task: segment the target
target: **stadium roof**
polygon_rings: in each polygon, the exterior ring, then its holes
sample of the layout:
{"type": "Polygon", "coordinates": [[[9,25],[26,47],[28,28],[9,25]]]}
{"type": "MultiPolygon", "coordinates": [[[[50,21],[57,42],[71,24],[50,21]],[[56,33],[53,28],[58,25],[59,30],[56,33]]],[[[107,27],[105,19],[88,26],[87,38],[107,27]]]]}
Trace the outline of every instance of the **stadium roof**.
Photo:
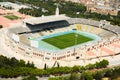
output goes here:
{"type": "Polygon", "coordinates": [[[48,16],[36,17],[28,19],[25,19],[24,22],[27,23],[32,24],[30,25],[35,25],[45,23],[52,22],[66,20],[70,18],[68,17],[63,14],[59,15],[54,15],[48,16]]]}

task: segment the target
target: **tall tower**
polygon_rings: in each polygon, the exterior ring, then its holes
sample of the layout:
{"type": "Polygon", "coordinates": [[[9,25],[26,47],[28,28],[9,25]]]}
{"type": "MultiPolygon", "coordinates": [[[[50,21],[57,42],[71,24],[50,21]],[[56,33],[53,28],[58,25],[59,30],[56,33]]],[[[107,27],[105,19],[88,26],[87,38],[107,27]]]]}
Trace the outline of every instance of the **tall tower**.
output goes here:
{"type": "Polygon", "coordinates": [[[59,15],[59,9],[58,4],[56,10],[55,15],[59,15]]]}

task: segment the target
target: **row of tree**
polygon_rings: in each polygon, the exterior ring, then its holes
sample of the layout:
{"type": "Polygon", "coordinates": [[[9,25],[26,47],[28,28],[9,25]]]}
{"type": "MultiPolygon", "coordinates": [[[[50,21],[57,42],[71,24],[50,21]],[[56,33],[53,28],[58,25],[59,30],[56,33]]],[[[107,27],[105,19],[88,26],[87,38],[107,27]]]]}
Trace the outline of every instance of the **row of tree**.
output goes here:
{"type": "Polygon", "coordinates": [[[57,5],[59,6],[61,15],[63,13],[68,15],[69,16],[73,16],[71,15],[78,11],[82,13],[83,13],[87,10],[85,6],[81,4],[81,5],[74,3],[74,4],[71,2],[62,2],[61,4],[61,2],[58,4],[57,3],[57,1],[54,1],[51,0],[47,1],[39,1],[33,2],[35,1],[32,2],[31,0],[31,3],[27,2],[25,3],[32,4],[30,5],[34,8],[30,9],[27,10],[27,8],[23,8],[18,11],[24,14],[35,16],[37,17],[43,15],[41,14],[46,15],[54,15],[55,13],[56,5],[57,5]],[[45,10],[49,10],[46,12],[42,12],[43,7],[45,10]],[[33,7],[35,6],[39,7],[37,8],[33,7]]]}
{"type": "Polygon", "coordinates": [[[50,77],[49,80],[102,80],[102,78],[107,78],[111,80],[118,80],[116,78],[120,76],[120,66],[119,66],[112,68],[108,68],[96,70],[87,70],[80,73],[71,73],[70,75],[64,76],[54,77],[50,77]]]}
{"type": "Polygon", "coordinates": [[[34,64],[29,62],[29,60],[26,64],[24,60],[18,60],[14,57],[10,58],[8,58],[4,56],[0,55],[0,68],[10,69],[9,68],[11,69],[12,68],[25,67],[35,68],[34,64]]]}
{"type": "Polygon", "coordinates": [[[103,60],[99,62],[97,62],[94,64],[90,64],[85,66],[81,66],[67,67],[62,67],[58,66],[60,67],[55,67],[43,69],[38,69],[34,67],[34,64],[29,62],[25,63],[25,61],[21,60],[17,60],[17,59],[13,57],[14,58],[9,58],[2,56],[0,56],[0,77],[11,77],[24,76],[31,75],[44,76],[48,76],[52,74],[53,75],[58,75],[71,73],[76,72],[82,72],[86,70],[96,69],[108,67],[106,66],[109,64],[107,60],[103,60]]]}
{"type": "Polygon", "coordinates": [[[33,63],[28,63],[30,62],[25,63],[25,61],[21,60],[17,60],[17,59],[13,57],[14,58],[9,58],[2,56],[0,56],[0,77],[12,77],[25,76],[29,76],[30,77],[24,78],[24,80],[27,79],[26,80],[32,77],[33,78],[36,80],[38,80],[34,77],[37,76],[48,76],[52,74],[53,75],[63,75],[72,73],[71,75],[66,77],[62,77],[50,78],[50,80],[65,80],[63,79],[68,80],[91,80],[95,79],[97,80],[101,80],[101,78],[106,77],[110,77],[112,79],[116,77],[116,75],[120,75],[120,67],[118,66],[119,67],[109,68],[105,68],[108,66],[109,62],[107,60],[103,60],[99,62],[97,62],[94,64],[89,64],[85,66],[81,66],[65,67],[61,67],[61,66],[50,68],[46,68],[45,70],[43,69],[39,69],[35,68],[33,63]],[[33,75],[31,76],[28,75],[33,75]]]}
{"type": "Polygon", "coordinates": [[[21,2],[21,3],[29,6],[32,8],[21,8],[19,11],[20,13],[29,15],[37,17],[44,15],[54,15],[55,13],[56,6],[58,5],[60,9],[60,13],[62,14],[66,14],[67,16],[74,17],[83,18],[87,18],[88,20],[88,18],[96,20],[106,20],[111,22],[111,24],[115,25],[119,25],[120,27],[120,11],[119,11],[117,16],[115,16],[108,14],[100,14],[95,12],[91,12],[91,10],[89,11],[88,12],[87,7],[82,4],[74,3],[62,0],[39,0],[41,1],[37,0],[5,0],[8,1],[16,3],[21,2]],[[44,12],[43,10],[48,10],[44,12]]]}

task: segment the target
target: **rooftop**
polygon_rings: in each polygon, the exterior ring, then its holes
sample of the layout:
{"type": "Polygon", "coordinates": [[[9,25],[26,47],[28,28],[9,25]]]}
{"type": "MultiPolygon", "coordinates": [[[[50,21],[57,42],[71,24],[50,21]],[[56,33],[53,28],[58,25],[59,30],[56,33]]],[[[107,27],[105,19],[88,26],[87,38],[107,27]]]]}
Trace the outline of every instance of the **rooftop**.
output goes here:
{"type": "Polygon", "coordinates": [[[101,6],[96,6],[97,9],[109,10],[114,10],[114,8],[113,7],[101,6]]]}
{"type": "Polygon", "coordinates": [[[0,2],[0,5],[3,6],[7,7],[11,7],[15,10],[17,11],[22,8],[32,8],[30,7],[22,4],[18,4],[10,2],[0,2]]]}
{"type": "Polygon", "coordinates": [[[69,19],[70,18],[64,15],[66,14],[62,14],[60,15],[56,15],[46,16],[36,17],[28,19],[25,19],[24,22],[27,23],[32,24],[30,25],[35,25],[45,23],[57,21],[60,21],[69,19]]]}

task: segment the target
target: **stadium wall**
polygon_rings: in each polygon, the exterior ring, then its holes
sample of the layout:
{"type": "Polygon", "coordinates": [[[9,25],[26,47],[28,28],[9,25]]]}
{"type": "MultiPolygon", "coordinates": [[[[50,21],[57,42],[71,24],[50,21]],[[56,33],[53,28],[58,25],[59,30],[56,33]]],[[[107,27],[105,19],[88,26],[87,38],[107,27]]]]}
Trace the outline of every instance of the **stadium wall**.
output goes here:
{"type": "MultiPolygon", "coordinates": [[[[63,52],[61,52],[57,54],[58,53],[52,53],[45,51],[37,49],[38,48],[31,47],[28,45],[21,43],[20,41],[16,42],[16,41],[12,39],[12,34],[14,34],[14,32],[12,32],[8,31],[7,34],[8,34],[5,38],[6,45],[8,45],[12,50],[16,52],[16,55],[18,53],[24,55],[25,56],[32,57],[30,58],[34,57],[41,58],[39,59],[46,60],[58,60],[66,59],[69,57],[75,56],[74,57],[78,54],[76,53],[74,53],[73,50],[67,50],[63,52]]],[[[99,22],[97,21],[90,20],[84,19],[78,18],[80,19],[73,18],[68,20],[67,21],[71,24],[79,24],[77,23],[81,24],[92,25],[98,27],[99,26],[99,22]]],[[[97,44],[96,42],[95,46],[97,44]]],[[[78,49],[79,51],[79,48],[78,49]]]]}
{"type": "Polygon", "coordinates": [[[99,27],[99,23],[101,23],[99,21],[95,21],[90,19],[76,18],[72,18],[66,21],[70,22],[68,23],[71,24],[82,24],[89,25],[97,27],[99,27]]]}

